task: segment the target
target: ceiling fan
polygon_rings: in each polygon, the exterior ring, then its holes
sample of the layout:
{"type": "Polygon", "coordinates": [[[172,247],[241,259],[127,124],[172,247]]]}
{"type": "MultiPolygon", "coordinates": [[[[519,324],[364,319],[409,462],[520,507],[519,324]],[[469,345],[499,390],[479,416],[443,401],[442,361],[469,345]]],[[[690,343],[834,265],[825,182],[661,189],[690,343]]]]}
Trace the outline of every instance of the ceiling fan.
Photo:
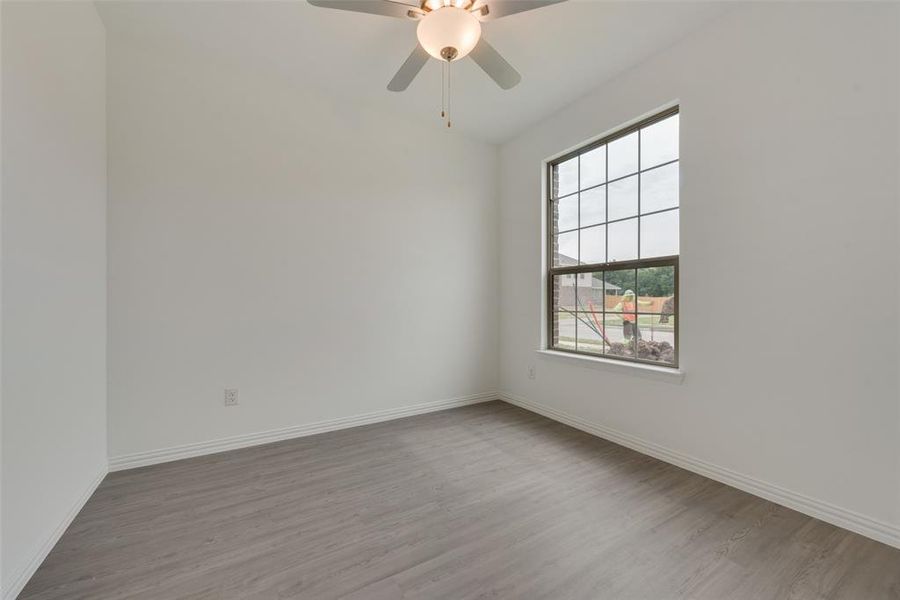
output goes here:
{"type": "Polygon", "coordinates": [[[510,89],[520,82],[521,76],[482,36],[481,23],[565,1],[564,0],[413,0],[415,4],[392,0],[307,0],[311,4],[318,7],[346,10],[418,21],[417,32],[418,44],[389,83],[386,89],[396,92],[405,91],[430,57],[436,58],[446,65],[447,89],[447,107],[442,107],[442,117],[446,116],[449,128],[449,64],[470,55],[479,67],[483,70],[504,90],[510,89]]]}

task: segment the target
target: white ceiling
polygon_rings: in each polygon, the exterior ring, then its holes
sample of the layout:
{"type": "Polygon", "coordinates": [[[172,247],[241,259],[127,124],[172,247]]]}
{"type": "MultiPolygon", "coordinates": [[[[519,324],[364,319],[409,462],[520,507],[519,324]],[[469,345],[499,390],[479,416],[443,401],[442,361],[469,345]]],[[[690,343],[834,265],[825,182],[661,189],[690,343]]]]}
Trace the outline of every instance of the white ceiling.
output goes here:
{"type": "MultiPolygon", "coordinates": [[[[263,0],[151,2],[97,2],[109,35],[163,36],[234,56],[257,61],[298,82],[345,101],[349,97],[370,108],[394,111],[440,128],[440,64],[431,60],[405,93],[387,92],[387,83],[416,44],[415,22],[313,7],[302,0],[272,2],[263,0]]],[[[513,137],[525,127],[573,101],[610,78],[662,50],[727,10],[726,2],[664,2],[571,0],[563,3],[483,24],[484,36],[524,77],[515,89],[502,91],[468,58],[452,65],[452,116],[456,131],[490,142],[500,143],[513,137]]]]}

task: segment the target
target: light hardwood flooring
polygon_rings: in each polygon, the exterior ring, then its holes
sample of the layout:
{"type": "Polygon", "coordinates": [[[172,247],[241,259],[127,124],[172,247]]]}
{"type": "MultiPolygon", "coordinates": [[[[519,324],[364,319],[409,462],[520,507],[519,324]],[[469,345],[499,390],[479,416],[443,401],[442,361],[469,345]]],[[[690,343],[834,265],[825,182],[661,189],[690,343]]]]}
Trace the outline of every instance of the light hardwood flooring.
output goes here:
{"type": "Polygon", "coordinates": [[[26,588],[21,600],[204,599],[279,599],[283,598],[369,600],[497,598],[516,599],[837,599],[859,600],[900,598],[900,551],[509,405],[493,402],[108,475],[26,588]]]}

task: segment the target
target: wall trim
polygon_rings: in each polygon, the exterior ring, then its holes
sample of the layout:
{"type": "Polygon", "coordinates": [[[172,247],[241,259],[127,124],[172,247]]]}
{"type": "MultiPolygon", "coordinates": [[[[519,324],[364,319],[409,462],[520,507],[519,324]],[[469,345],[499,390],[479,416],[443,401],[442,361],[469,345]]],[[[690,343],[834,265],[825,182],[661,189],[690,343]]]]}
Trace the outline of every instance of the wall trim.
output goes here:
{"type": "Polygon", "coordinates": [[[900,549],[900,526],[890,524],[829,503],[737,472],[670,449],[629,434],[606,427],[512,393],[500,392],[499,396],[501,400],[567,425],[717,481],[810,516],[900,549]]]}
{"type": "Polygon", "coordinates": [[[230,437],[111,457],[109,463],[110,472],[118,471],[221,452],[354,427],[480,403],[500,399],[497,392],[482,393],[388,409],[352,416],[333,419],[283,428],[234,436],[230,437]]]}
{"type": "Polygon", "coordinates": [[[66,515],[25,566],[18,574],[12,576],[11,581],[3,591],[2,600],[13,600],[18,596],[58,542],[78,514],[106,476],[108,472],[106,465],[104,465],[81,494],[66,515]]]}

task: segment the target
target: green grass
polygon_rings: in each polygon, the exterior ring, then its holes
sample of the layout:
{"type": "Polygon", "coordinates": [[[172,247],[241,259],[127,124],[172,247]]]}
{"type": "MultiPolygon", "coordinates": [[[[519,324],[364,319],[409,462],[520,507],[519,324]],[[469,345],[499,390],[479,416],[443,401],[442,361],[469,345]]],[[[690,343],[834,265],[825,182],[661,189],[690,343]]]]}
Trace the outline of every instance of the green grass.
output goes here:
{"type": "MultiPolygon", "coordinates": [[[[638,327],[650,329],[652,325],[653,331],[674,331],[674,326],[675,318],[670,315],[668,323],[659,323],[659,315],[638,315],[638,327]]],[[[622,319],[613,313],[606,313],[605,327],[621,327],[622,323],[622,319]]],[[[575,319],[574,315],[568,314],[563,314],[559,316],[560,322],[568,322],[575,319]]],[[[598,316],[599,321],[603,324],[602,318],[598,316]]]]}

